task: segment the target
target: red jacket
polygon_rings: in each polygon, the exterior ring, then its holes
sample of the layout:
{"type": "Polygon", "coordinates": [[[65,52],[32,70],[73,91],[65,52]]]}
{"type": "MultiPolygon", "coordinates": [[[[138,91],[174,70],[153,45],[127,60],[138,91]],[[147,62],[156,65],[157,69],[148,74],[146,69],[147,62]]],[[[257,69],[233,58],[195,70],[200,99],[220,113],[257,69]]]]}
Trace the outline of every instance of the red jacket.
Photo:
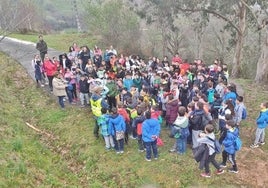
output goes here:
{"type": "Polygon", "coordinates": [[[53,76],[54,74],[57,70],[57,65],[55,64],[50,60],[45,60],[43,65],[44,69],[45,72],[47,76],[53,76]]]}
{"type": "Polygon", "coordinates": [[[130,118],[128,113],[127,113],[126,109],[122,108],[118,108],[117,112],[118,110],[118,114],[122,115],[123,116],[125,121],[128,123],[130,122],[130,118]]]}

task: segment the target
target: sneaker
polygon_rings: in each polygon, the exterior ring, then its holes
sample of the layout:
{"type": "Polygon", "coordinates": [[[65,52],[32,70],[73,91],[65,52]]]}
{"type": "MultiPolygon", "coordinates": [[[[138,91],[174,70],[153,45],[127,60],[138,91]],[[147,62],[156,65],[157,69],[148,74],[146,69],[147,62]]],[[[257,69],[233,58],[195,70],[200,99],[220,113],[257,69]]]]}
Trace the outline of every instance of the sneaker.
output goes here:
{"type": "Polygon", "coordinates": [[[121,154],[125,153],[123,152],[125,151],[120,151],[121,154]]]}
{"type": "Polygon", "coordinates": [[[231,173],[236,173],[237,175],[238,171],[239,170],[230,169],[227,171],[231,173]]]}
{"type": "Polygon", "coordinates": [[[116,154],[120,154],[120,151],[116,151],[116,154]]]}
{"type": "Polygon", "coordinates": [[[206,173],[204,172],[200,174],[202,176],[200,177],[210,178],[211,177],[209,173],[206,173]]]}
{"type": "Polygon", "coordinates": [[[144,152],[144,150],[139,150],[141,149],[137,150],[140,152],[144,152]]]}
{"type": "Polygon", "coordinates": [[[170,149],[169,152],[174,153],[172,152],[176,152],[176,149],[170,149]]]}
{"type": "Polygon", "coordinates": [[[253,144],[249,147],[252,148],[258,148],[260,146],[257,144],[253,144]]]}
{"type": "Polygon", "coordinates": [[[86,106],[84,105],[79,106],[82,108],[83,108],[86,106]]]}
{"type": "Polygon", "coordinates": [[[216,174],[219,175],[224,173],[224,170],[222,169],[220,169],[216,171],[216,174]]]}
{"type": "Polygon", "coordinates": [[[145,157],[145,160],[149,162],[152,160],[145,157]]]}
{"type": "Polygon", "coordinates": [[[135,140],[136,139],[138,138],[136,137],[130,136],[130,138],[135,140]]]}
{"type": "Polygon", "coordinates": [[[154,160],[158,160],[157,156],[156,158],[155,156],[154,160]]]}
{"type": "Polygon", "coordinates": [[[261,142],[258,144],[262,145],[265,145],[265,142],[261,142]]]}
{"type": "Polygon", "coordinates": [[[41,84],[41,87],[44,87],[46,85],[41,84]]]}
{"type": "Polygon", "coordinates": [[[227,167],[226,164],[220,164],[220,168],[226,168],[227,167]]]}

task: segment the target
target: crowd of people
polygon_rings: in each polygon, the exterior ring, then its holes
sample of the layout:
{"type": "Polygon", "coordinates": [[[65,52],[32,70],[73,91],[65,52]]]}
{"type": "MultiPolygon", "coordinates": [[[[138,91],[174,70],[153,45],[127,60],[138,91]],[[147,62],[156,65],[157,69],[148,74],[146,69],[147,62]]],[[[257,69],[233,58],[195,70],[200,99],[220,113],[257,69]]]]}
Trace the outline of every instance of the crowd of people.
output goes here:
{"type": "MultiPolygon", "coordinates": [[[[239,136],[239,131],[241,123],[247,116],[246,108],[243,102],[243,96],[239,96],[236,91],[236,85],[228,82],[228,66],[217,59],[209,66],[199,59],[191,63],[182,59],[178,53],[170,60],[165,56],[162,61],[157,57],[151,57],[146,60],[137,55],[128,55],[120,54],[111,46],[103,52],[97,45],[92,51],[86,46],[79,47],[76,43],[69,47],[69,52],[51,58],[47,52],[47,45],[44,41],[42,36],[38,36],[40,40],[36,46],[41,55],[35,55],[32,64],[35,71],[36,82],[38,87],[48,84],[50,91],[58,97],[61,108],[65,108],[64,100],[68,99],[69,104],[90,108],[95,120],[94,135],[97,139],[101,135],[105,142],[105,148],[109,150],[114,149],[117,154],[124,154],[124,145],[131,138],[137,140],[137,149],[141,152],[146,152],[145,160],[151,161],[153,157],[156,161],[159,157],[157,144],[160,140],[161,127],[165,127],[170,130],[170,135],[175,141],[170,151],[183,155],[186,151],[188,143],[191,147],[196,161],[200,162],[199,168],[205,170],[201,177],[211,177],[209,166],[211,162],[217,170],[216,174],[222,174],[228,160],[231,164],[230,172],[237,173],[235,138],[239,136]],[[216,152],[215,143],[216,138],[215,134],[219,134],[219,143],[223,146],[222,157],[222,162],[218,163],[215,159],[216,152]]],[[[265,129],[268,121],[268,103],[262,103],[260,116],[257,120],[256,140],[250,147],[254,148],[264,144],[265,129]]]]}

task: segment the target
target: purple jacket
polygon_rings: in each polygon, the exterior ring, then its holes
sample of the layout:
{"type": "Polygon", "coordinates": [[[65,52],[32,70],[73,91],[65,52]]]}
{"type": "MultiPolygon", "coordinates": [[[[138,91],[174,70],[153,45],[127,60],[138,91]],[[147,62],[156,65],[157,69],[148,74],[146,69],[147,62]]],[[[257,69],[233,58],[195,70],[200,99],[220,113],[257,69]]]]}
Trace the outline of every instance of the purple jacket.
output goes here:
{"type": "Polygon", "coordinates": [[[178,110],[179,106],[178,102],[180,102],[176,99],[173,100],[168,102],[167,101],[166,108],[166,120],[168,124],[173,124],[176,119],[178,115],[178,110]]]}

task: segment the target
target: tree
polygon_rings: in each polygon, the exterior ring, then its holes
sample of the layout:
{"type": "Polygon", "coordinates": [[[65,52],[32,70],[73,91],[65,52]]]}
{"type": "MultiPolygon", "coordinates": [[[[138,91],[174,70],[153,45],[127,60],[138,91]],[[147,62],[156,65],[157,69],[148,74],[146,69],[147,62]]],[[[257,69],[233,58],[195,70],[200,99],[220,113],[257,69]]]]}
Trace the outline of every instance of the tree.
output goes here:
{"type": "Polygon", "coordinates": [[[0,34],[1,36],[0,41],[1,41],[7,36],[11,34],[12,32],[17,31],[23,28],[25,28],[29,30],[32,30],[38,28],[40,15],[41,11],[38,11],[37,5],[35,4],[33,0],[24,0],[18,1],[12,0],[8,1],[4,0],[0,0],[0,34]]]}
{"type": "Polygon", "coordinates": [[[104,44],[109,45],[113,44],[121,47],[126,51],[136,51],[139,47],[138,43],[140,34],[139,21],[136,15],[125,6],[121,0],[117,0],[115,1],[110,1],[105,3],[99,2],[90,2],[86,8],[87,10],[86,21],[88,25],[89,32],[101,36],[101,39],[104,44]]]}

